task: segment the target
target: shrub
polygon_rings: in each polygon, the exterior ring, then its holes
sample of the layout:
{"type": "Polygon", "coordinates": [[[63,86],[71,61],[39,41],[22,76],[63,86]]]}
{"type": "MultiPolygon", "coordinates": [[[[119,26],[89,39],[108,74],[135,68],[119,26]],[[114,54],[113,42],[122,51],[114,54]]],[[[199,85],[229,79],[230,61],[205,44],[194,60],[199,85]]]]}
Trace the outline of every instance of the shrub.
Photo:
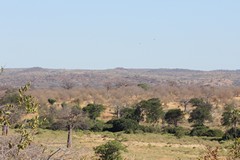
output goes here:
{"type": "Polygon", "coordinates": [[[209,129],[209,127],[205,126],[196,126],[191,130],[190,135],[193,136],[200,136],[215,137],[221,137],[225,134],[221,131],[223,130],[217,129],[209,129]]]}
{"type": "Polygon", "coordinates": [[[141,84],[136,85],[146,91],[147,90],[150,88],[148,84],[144,83],[139,83],[141,84]]]}
{"type": "Polygon", "coordinates": [[[52,106],[56,101],[57,100],[53,99],[49,98],[48,101],[52,106]]]}
{"type": "Polygon", "coordinates": [[[66,130],[67,123],[65,122],[67,121],[58,121],[54,123],[52,123],[50,127],[47,127],[47,129],[56,130],[66,130]]]}
{"type": "Polygon", "coordinates": [[[162,131],[162,129],[157,127],[151,126],[140,126],[140,128],[139,129],[146,133],[161,133],[162,131]]]}
{"type": "Polygon", "coordinates": [[[110,141],[105,144],[98,146],[94,148],[95,154],[102,160],[122,160],[121,153],[121,151],[126,151],[126,147],[122,145],[119,141],[113,140],[114,141],[110,141]]]}
{"type": "Polygon", "coordinates": [[[231,129],[227,130],[224,134],[222,138],[224,140],[229,140],[232,139],[230,140],[240,137],[240,129],[238,128],[236,129],[236,133],[235,131],[232,127],[231,129]]]}
{"type": "Polygon", "coordinates": [[[94,125],[94,121],[90,119],[87,117],[81,117],[76,123],[75,121],[74,128],[75,129],[86,130],[90,130],[94,125]]]}
{"type": "Polygon", "coordinates": [[[189,130],[186,129],[182,127],[176,127],[175,130],[174,136],[178,137],[176,138],[181,138],[182,137],[189,134],[189,130]]]}
{"type": "Polygon", "coordinates": [[[92,128],[90,129],[93,131],[98,132],[103,131],[104,127],[105,127],[105,123],[102,121],[97,120],[97,122],[96,120],[92,128]]]}
{"type": "Polygon", "coordinates": [[[189,134],[189,130],[182,127],[166,127],[163,129],[163,133],[166,133],[173,134],[178,138],[180,138],[184,136],[189,134]]]}
{"type": "Polygon", "coordinates": [[[13,90],[7,90],[4,96],[2,98],[1,96],[0,103],[1,105],[10,104],[17,104],[18,103],[19,95],[17,91],[13,90]]]}
{"type": "Polygon", "coordinates": [[[111,124],[113,126],[110,128],[106,130],[108,130],[113,132],[124,131],[128,133],[133,132],[139,128],[139,124],[135,121],[130,119],[126,119],[120,118],[122,119],[116,119],[108,121],[107,124],[111,124]]]}
{"type": "Polygon", "coordinates": [[[202,125],[200,126],[196,126],[191,130],[190,135],[193,136],[205,136],[209,129],[207,126],[202,125]]]}
{"type": "Polygon", "coordinates": [[[229,155],[230,156],[229,159],[234,159],[232,160],[239,159],[240,157],[240,139],[238,138],[237,137],[234,141],[234,143],[230,146],[229,155]]]}
{"type": "Polygon", "coordinates": [[[206,132],[205,136],[212,137],[222,137],[224,134],[222,130],[218,129],[210,129],[206,132]]]}

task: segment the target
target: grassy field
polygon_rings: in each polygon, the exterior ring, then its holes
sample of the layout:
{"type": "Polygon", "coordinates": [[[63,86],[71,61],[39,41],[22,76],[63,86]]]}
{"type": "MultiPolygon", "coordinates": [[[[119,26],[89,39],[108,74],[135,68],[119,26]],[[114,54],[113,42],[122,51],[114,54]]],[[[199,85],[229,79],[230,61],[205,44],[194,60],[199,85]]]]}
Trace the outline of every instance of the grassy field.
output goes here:
{"type": "Polygon", "coordinates": [[[221,155],[227,155],[227,151],[223,148],[228,145],[227,142],[221,144],[217,141],[213,141],[199,137],[184,137],[180,139],[168,134],[160,135],[162,134],[126,134],[120,133],[100,132],[102,133],[84,132],[81,131],[77,132],[73,132],[73,146],[70,150],[66,148],[67,132],[65,131],[60,131],[40,130],[38,135],[35,137],[34,142],[40,144],[46,148],[45,153],[50,154],[57,150],[60,150],[51,158],[73,159],[94,159],[94,153],[93,148],[110,140],[117,139],[121,139],[126,147],[127,145],[128,152],[123,153],[124,158],[127,160],[171,160],[180,159],[184,160],[197,159],[203,157],[206,153],[206,146],[220,147],[220,151],[221,155]]]}

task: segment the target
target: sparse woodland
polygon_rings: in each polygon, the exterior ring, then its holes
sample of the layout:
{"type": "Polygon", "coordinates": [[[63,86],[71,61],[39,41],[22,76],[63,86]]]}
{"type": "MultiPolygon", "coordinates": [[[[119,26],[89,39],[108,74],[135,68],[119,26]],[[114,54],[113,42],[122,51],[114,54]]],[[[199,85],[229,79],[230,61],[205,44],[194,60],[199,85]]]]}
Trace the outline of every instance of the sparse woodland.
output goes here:
{"type": "MultiPolygon", "coordinates": [[[[197,158],[209,160],[224,159],[236,159],[240,157],[240,141],[239,143],[240,131],[239,127],[240,119],[240,87],[234,86],[205,86],[194,84],[180,84],[172,82],[156,85],[144,83],[129,84],[107,83],[101,87],[83,86],[75,86],[73,82],[69,82],[65,79],[63,85],[59,87],[49,88],[22,88],[19,90],[15,87],[2,87],[0,101],[2,133],[0,145],[2,149],[0,155],[6,159],[59,159],[64,158],[81,159],[106,159],[107,155],[115,154],[115,152],[108,152],[108,145],[114,145],[116,148],[116,154],[113,159],[121,158],[123,153],[125,159],[135,159],[131,156],[131,144],[127,141],[133,141],[135,135],[171,135],[177,138],[175,143],[180,143],[181,139],[198,137],[203,139],[206,150],[198,153],[193,158],[197,158]],[[104,144],[103,142],[110,142],[103,145],[98,147],[95,145],[87,148],[86,154],[82,154],[80,149],[77,156],[72,153],[76,152],[78,135],[81,132],[89,132],[90,138],[92,133],[108,134],[110,133],[115,136],[107,136],[99,143],[99,139],[96,139],[96,144],[104,144]],[[52,147],[45,144],[38,145],[34,140],[35,136],[37,140],[46,131],[54,131],[60,134],[66,132],[67,136],[62,137],[59,147],[52,147]],[[222,143],[230,143],[233,145],[222,145],[222,143]],[[121,152],[129,149],[128,153],[121,152]],[[21,97],[31,96],[31,98],[23,98],[21,97]],[[31,110],[36,104],[37,108],[31,110]],[[213,140],[215,145],[211,146],[213,140]],[[37,105],[33,100],[37,100],[37,105]],[[26,106],[22,108],[18,106],[26,106]]],[[[151,150],[151,145],[161,148],[157,143],[152,142],[148,142],[148,149],[151,150]]],[[[51,141],[51,136],[45,138],[51,141]]],[[[186,142],[182,142],[184,147],[186,142]]],[[[144,141],[141,145],[145,146],[144,141]]],[[[197,146],[198,149],[203,146],[197,146]]]]}

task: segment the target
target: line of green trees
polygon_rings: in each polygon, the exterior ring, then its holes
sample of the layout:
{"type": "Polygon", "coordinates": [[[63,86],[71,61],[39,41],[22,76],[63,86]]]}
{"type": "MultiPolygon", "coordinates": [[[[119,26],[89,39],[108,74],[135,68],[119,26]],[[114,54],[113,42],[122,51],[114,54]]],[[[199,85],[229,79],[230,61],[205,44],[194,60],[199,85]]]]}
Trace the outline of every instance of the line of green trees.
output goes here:
{"type": "MultiPolygon", "coordinates": [[[[127,133],[149,132],[164,133],[170,133],[180,137],[186,135],[195,136],[199,136],[222,137],[222,139],[231,139],[240,137],[240,129],[237,128],[240,121],[240,110],[232,104],[226,105],[223,114],[222,112],[221,124],[227,128],[226,133],[219,129],[212,129],[205,125],[208,122],[212,122],[212,104],[200,98],[191,98],[188,102],[193,107],[189,115],[188,121],[191,125],[191,128],[185,128],[181,126],[181,123],[184,119],[186,112],[178,108],[165,111],[164,112],[162,103],[160,99],[156,98],[141,101],[131,107],[126,107],[119,110],[119,115],[106,122],[99,120],[100,114],[107,108],[100,104],[89,104],[82,108],[78,104],[73,106],[69,106],[65,103],[62,103],[62,108],[57,110],[55,106],[56,100],[49,98],[48,102],[51,106],[50,107],[42,106],[39,110],[39,118],[41,121],[40,127],[43,128],[55,130],[69,130],[68,147],[71,147],[71,135],[72,129],[79,130],[104,131],[118,132],[123,131],[127,133]]],[[[8,91],[0,100],[0,105],[17,103],[18,95],[13,91],[8,91]]],[[[16,123],[14,120],[19,119],[20,114],[15,113],[11,118],[12,124],[16,123]]],[[[7,134],[6,127],[3,122],[3,134],[7,134]]]]}

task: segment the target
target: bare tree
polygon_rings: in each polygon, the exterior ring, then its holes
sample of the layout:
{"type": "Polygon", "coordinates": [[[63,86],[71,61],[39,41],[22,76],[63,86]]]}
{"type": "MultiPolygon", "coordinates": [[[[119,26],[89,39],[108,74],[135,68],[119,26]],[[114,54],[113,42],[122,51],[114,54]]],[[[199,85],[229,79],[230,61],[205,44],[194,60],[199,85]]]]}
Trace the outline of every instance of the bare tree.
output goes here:
{"type": "Polygon", "coordinates": [[[74,88],[76,85],[77,84],[70,80],[65,80],[62,82],[62,86],[61,84],[62,88],[63,88],[68,90],[74,88]]]}

